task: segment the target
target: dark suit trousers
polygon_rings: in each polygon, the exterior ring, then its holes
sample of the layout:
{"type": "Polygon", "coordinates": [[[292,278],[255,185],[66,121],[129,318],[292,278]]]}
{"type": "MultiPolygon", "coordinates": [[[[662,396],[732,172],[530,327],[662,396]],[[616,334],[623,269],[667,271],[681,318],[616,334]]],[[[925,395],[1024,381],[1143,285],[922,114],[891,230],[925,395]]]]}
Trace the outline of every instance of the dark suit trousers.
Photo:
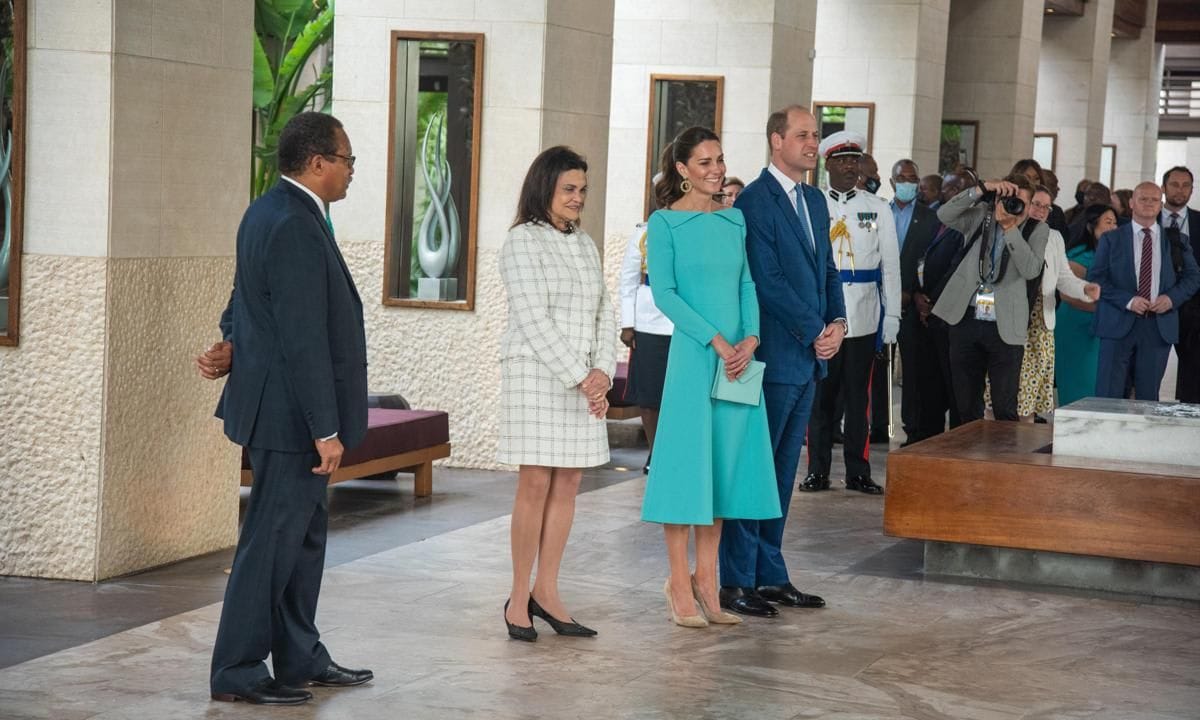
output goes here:
{"type": "Polygon", "coordinates": [[[818,383],[812,416],[808,424],[809,472],[824,475],[829,475],[832,459],[832,439],[836,424],[836,403],[839,393],[843,394],[845,408],[843,426],[843,451],[846,477],[861,476],[870,477],[869,450],[869,435],[870,427],[869,404],[876,338],[874,334],[844,340],[838,353],[828,361],[828,375],[818,383]]]}
{"type": "MultiPolygon", "coordinates": [[[[912,308],[903,315],[898,339],[903,375],[901,415],[908,442],[916,442],[944,431],[947,406],[946,388],[942,375],[942,364],[939,359],[931,328],[921,323],[916,309],[912,308]]],[[[948,355],[945,362],[948,368],[949,362],[948,355]]]]}
{"type": "Polygon", "coordinates": [[[1180,402],[1200,403],[1200,298],[1194,297],[1180,307],[1179,334],[1179,343],[1175,345],[1178,361],[1176,384],[1176,397],[1180,402]]]}
{"type": "Polygon", "coordinates": [[[1126,336],[1119,339],[1101,338],[1097,371],[1096,392],[1097,397],[1114,398],[1125,398],[1127,379],[1131,374],[1137,399],[1155,401],[1159,400],[1159,391],[1169,357],[1170,345],[1163,340],[1155,316],[1149,315],[1144,317],[1136,317],[1132,328],[1126,336]]]}
{"type": "Polygon", "coordinates": [[[872,442],[887,442],[890,411],[888,395],[888,388],[893,379],[892,368],[895,361],[894,353],[895,347],[886,346],[876,357],[873,366],[870,384],[871,390],[869,401],[870,424],[869,433],[872,442]],[[889,363],[884,359],[883,352],[893,351],[893,362],[889,363]]]}
{"type": "Polygon", "coordinates": [[[724,520],[719,548],[719,562],[722,586],[748,588],[766,585],[781,585],[790,581],[781,550],[784,530],[817,383],[813,380],[803,385],[764,383],[763,391],[774,458],[774,464],[782,514],[780,518],[768,520],[748,520],[728,519],[724,520]]]}
{"type": "Polygon", "coordinates": [[[965,424],[984,417],[984,395],[985,381],[990,379],[993,415],[996,420],[1019,421],[1017,409],[1020,370],[1025,346],[1007,344],[1000,338],[996,322],[975,320],[973,307],[968,306],[964,319],[949,329],[949,349],[953,387],[961,422],[965,424]]]}
{"type": "Polygon", "coordinates": [[[939,378],[942,388],[942,399],[946,408],[934,418],[935,411],[932,406],[923,412],[928,422],[928,429],[938,428],[936,434],[944,430],[947,411],[950,429],[962,424],[954,394],[949,345],[949,325],[939,317],[931,315],[927,318],[929,335],[939,371],[939,378]]]}
{"type": "Polygon", "coordinates": [[[276,680],[292,686],[301,685],[329,665],[331,658],[319,638],[315,617],[324,564],[328,510],[326,477],[312,474],[311,469],[320,463],[316,452],[290,453],[248,448],[255,480],[226,591],[212,662],[211,688],[214,693],[243,692],[270,675],[264,661],[270,653],[276,680]]]}

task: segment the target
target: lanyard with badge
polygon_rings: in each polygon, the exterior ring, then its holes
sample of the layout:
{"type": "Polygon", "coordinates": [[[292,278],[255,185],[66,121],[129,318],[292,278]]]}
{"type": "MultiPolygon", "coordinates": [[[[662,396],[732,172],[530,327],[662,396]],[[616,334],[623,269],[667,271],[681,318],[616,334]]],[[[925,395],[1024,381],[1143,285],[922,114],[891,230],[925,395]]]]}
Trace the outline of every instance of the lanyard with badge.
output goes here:
{"type": "Polygon", "coordinates": [[[986,249],[981,246],[978,271],[980,281],[974,298],[975,318],[982,321],[996,322],[995,286],[1004,277],[1008,257],[1005,251],[1003,235],[997,237],[993,226],[994,220],[990,212],[984,219],[983,237],[991,237],[991,243],[986,249]],[[996,250],[998,246],[1002,249],[999,262],[996,257],[996,250]]]}

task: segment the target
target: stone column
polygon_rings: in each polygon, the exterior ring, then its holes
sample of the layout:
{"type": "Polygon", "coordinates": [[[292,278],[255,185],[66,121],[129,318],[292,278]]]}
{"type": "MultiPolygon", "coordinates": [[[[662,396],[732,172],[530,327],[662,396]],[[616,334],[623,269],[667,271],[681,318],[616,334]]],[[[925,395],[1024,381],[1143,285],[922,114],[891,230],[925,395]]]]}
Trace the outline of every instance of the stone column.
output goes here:
{"type": "Polygon", "coordinates": [[[498,254],[513,218],[523,177],[537,153],[554,144],[569,144],[588,158],[590,190],[582,226],[599,245],[604,239],[607,193],[609,94],[612,66],[613,0],[452,0],[402,3],[365,0],[337,0],[335,21],[336,73],[333,112],[344,123],[358,158],[354,183],[347,198],[331,207],[339,242],[364,301],[368,343],[369,379],[372,389],[398,391],[416,407],[449,411],[453,454],[448,463],[462,467],[496,468],[500,389],[499,342],[506,325],[506,301],[498,270],[498,254]],[[476,301],[474,312],[382,306],[383,281],[389,127],[390,35],[393,30],[483,33],[485,46],[476,259],[476,301]]]}
{"type": "Polygon", "coordinates": [[[0,456],[6,468],[0,517],[0,574],[100,580],[230,546],[237,536],[238,455],[211,416],[220,387],[199,379],[190,363],[197,351],[220,337],[215,326],[231,287],[234,233],[248,199],[253,8],[252,0],[182,0],[170,3],[63,3],[31,1],[25,274],[21,346],[0,353],[0,431],[5,437],[0,456]]]}
{"type": "Polygon", "coordinates": [[[1155,176],[1158,128],[1158,104],[1162,80],[1164,51],[1162,45],[1154,42],[1154,28],[1157,11],[1157,3],[1147,3],[1146,23],[1137,39],[1112,38],[1108,72],[1105,110],[1104,143],[1116,145],[1115,188],[1132,188],[1139,182],[1149,179],[1159,182],[1161,178],[1155,176]]]}
{"type": "Polygon", "coordinates": [[[1100,152],[1103,139],[1114,0],[1093,0],[1084,4],[1084,15],[1080,17],[1049,15],[1045,18],[1042,35],[1042,54],[1038,72],[1036,131],[1058,133],[1056,171],[1063,191],[1073,188],[1083,178],[1097,179],[1099,175],[1100,152]]]}
{"type": "Polygon", "coordinates": [[[823,0],[818,4],[813,103],[870,102],[875,104],[873,136],[870,145],[885,182],[893,162],[903,158],[914,158],[923,174],[936,173],[946,69],[947,34],[951,0],[894,0],[890,3],[866,0],[823,0]]]}
{"type": "Polygon", "coordinates": [[[950,9],[943,119],[978,122],[978,151],[974,165],[985,178],[1006,174],[1016,159],[1031,156],[1032,149],[1038,77],[1039,49],[1042,42],[1043,0],[952,0],[950,9]]]}

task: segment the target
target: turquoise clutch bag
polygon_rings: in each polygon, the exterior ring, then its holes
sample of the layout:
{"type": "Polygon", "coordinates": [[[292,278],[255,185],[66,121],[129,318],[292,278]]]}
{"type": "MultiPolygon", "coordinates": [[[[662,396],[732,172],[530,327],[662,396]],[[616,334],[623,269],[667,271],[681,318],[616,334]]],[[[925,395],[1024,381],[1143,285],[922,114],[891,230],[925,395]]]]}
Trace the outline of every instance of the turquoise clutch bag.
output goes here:
{"type": "Polygon", "coordinates": [[[755,406],[760,405],[762,393],[762,385],[764,377],[765,363],[752,359],[744,372],[734,381],[728,380],[725,373],[725,362],[719,359],[716,375],[713,382],[711,393],[711,398],[755,406]]]}

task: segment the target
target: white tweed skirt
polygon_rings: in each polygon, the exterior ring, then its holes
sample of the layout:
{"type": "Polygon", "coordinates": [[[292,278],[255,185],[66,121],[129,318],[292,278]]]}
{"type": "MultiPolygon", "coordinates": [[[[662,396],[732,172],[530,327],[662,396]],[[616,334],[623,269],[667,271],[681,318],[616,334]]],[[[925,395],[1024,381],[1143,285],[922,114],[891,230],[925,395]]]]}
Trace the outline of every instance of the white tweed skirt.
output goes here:
{"type": "Polygon", "coordinates": [[[607,463],[610,459],[606,422],[588,414],[586,398],[577,388],[567,388],[540,362],[532,358],[514,357],[501,360],[502,390],[498,461],[506,464],[574,468],[587,468],[607,463]]]}

